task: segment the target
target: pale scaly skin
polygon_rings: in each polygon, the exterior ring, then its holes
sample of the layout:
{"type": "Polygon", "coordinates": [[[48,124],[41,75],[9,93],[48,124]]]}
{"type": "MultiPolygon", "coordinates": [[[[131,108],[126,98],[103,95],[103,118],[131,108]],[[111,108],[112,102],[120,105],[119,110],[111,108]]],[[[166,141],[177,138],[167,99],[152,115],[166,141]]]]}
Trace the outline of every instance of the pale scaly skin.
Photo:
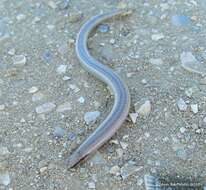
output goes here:
{"type": "Polygon", "coordinates": [[[68,157],[67,162],[70,168],[74,166],[81,160],[91,153],[99,148],[107,141],[111,138],[120,127],[126,118],[128,114],[130,105],[130,95],[128,89],[126,85],[120,78],[120,77],[109,68],[98,61],[92,57],[88,51],[87,42],[89,35],[94,28],[102,22],[113,17],[118,16],[125,16],[131,14],[131,11],[125,10],[118,10],[110,13],[97,15],[88,20],[81,28],[78,34],[76,41],[76,53],[79,60],[84,69],[108,85],[112,91],[114,95],[114,104],[112,109],[108,116],[105,119],[93,133],[73,152],[71,156],[68,157]]]}

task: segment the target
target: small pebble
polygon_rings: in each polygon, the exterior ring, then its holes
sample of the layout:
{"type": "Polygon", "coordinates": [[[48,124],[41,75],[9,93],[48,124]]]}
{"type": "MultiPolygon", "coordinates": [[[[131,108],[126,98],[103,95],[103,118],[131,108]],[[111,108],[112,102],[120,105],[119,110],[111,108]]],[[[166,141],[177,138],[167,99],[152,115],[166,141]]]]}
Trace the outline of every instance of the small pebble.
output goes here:
{"type": "Polygon", "coordinates": [[[75,140],[77,136],[74,132],[70,132],[69,134],[68,132],[68,140],[73,141],[75,140]]]}
{"type": "Polygon", "coordinates": [[[174,26],[178,26],[178,27],[187,25],[187,23],[188,25],[190,21],[189,17],[188,17],[184,15],[173,15],[171,18],[171,22],[174,26]]]}
{"type": "Polygon", "coordinates": [[[9,37],[10,35],[9,36],[10,31],[9,33],[9,27],[8,29],[7,23],[4,18],[1,17],[0,20],[0,41],[1,41],[9,37]]]}
{"type": "Polygon", "coordinates": [[[96,151],[96,152],[92,158],[91,158],[90,162],[91,166],[98,165],[105,165],[107,163],[103,156],[102,155],[99,151],[96,151]]]}
{"type": "Polygon", "coordinates": [[[3,105],[0,105],[0,111],[3,111],[5,109],[5,105],[1,104],[3,105]]]}
{"type": "Polygon", "coordinates": [[[42,57],[43,61],[47,62],[51,61],[52,57],[52,52],[51,54],[50,50],[45,50],[42,55],[42,57]]]}
{"type": "Polygon", "coordinates": [[[206,123],[206,117],[204,117],[203,120],[204,123],[206,123]]]}
{"type": "MultiPolygon", "coordinates": [[[[149,115],[151,111],[152,107],[150,100],[147,100],[143,103],[145,104],[142,104],[136,112],[141,116],[145,116],[144,117],[149,115]]],[[[135,105],[135,109],[137,107],[136,104],[137,106],[137,102],[135,105]]]]}
{"type": "Polygon", "coordinates": [[[23,118],[21,118],[20,122],[23,123],[25,123],[27,121],[23,118]]]}
{"type": "Polygon", "coordinates": [[[164,38],[164,36],[161,32],[160,34],[153,34],[151,37],[153,41],[158,41],[164,38]]]}
{"type": "Polygon", "coordinates": [[[125,150],[128,146],[128,144],[124,142],[120,142],[120,144],[123,150],[125,150]]]}
{"type": "Polygon", "coordinates": [[[72,110],[71,103],[70,102],[66,102],[58,106],[56,111],[59,112],[63,112],[72,110]]]}
{"type": "Polygon", "coordinates": [[[76,93],[80,91],[80,90],[75,84],[71,84],[70,83],[69,88],[75,92],[76,93]]]}
{"type": "Polygon", "coordinates": [[[3,186],[7,186],[11,183],[11,179],[8,171],[0,171],[0,184],[5,185],[3,186]]]}
{"type": "Polygon", "coordinates": [[[77,12],[70,13],[68,17],[69,22],[71,23],[75,23],[80,21],[83,17],[83,13],[81,12],[75,11],[77,12]]]}
{"type": "Polygon", "coordinates": [[[148,138],[150,137],[150,133],[146,132],[145,131],[144,135],[147,139],[148,138]]]}
{"type": "Polygon", "coordinates": [[[46,172],[48,168],[49,167],[44,166],[46,167],[41,167],[40,170],[41,175],[42,174],[46,172]]]}
{"type": "Polygon", "coordinates": [[[116,152],[119,158],[122,158],[124,152],[121,148],[117,148],[119,149],[116,149],[116,152]]]}
{"type": "Polygon", "coordinates": [[[177,101],[177,105],[180,111],[186,111],[187,109],[187,105],[183,99],[181,98],[177,101]]]}
{"type": "Polygon", "coordinates": [[[142,185],[144,182],[144,180],[140,178],[140,179],[137,180],[137,184],[138,186],[142,186],[142,185]]]}
{"type": "Polygon", "coordinates": [[[146,85],[147,84],[147,80],[146,79],[142,79],[141,82],[142,84],[146,85]]]}
{"type": "Polygon", "coordinates": [[[161,11],[165,11],[169,9],[170,7],[171,6],[167,3],[161,3],[160,6],[161,7],[161,11]]]}
{"type": "Polygon", "coordinates": [[[177,158],[178,157],[182,159],[185,160],[187,159],[187,155],[188,155],[185,149],[183,148],[178,148],[176,151],[177,158]]]}
{"type": "Polygon", "coordinates": [[[59,65],[57,69],[56,68],[56,72],[60,75],[65,73],[67,69],[67,65],[59,65]]]}
{"type": "Polygon", "coordinates": [[[38,92],[32,95],[32,101],[35,102],[42,100],[45,96],[43,96],[45,95],[40,92],[38,92]]]}
{"type": "Polygon", "coordinates": [[[61,0],[58,6],[60,10],[68,9],[70,2],[70,0],[61,0]]]}
{"type": "Polygon", "coordinates": [[[137,113],[129,113],[129,115],[131,119],[134,124],[136,123],[137,117],[140,115],[137,113]]]}
{"type": "Polygon", "coordinates": [[[45,113],[51,112],[56,106],[55,104],[51,102],[46,102],[48,103],[45,103],[37,107],[36,108],[36,113],[40,114],[45,113]]]}
{"type": "Polygon", "coordinates": [[[97,118],[100,116],[100,112],[98,111],[95,111],[91,112],[86,112],[84,115],[84,120],[88,126],[89,125],[90,125],[96,122],[97,118]]]}
{"type": "Polygon", "coordinates": [[[0,147],[0,157],[3,156],[8,156],[10,153],[7,147],[1,146],[0,147]]]}
{"type": "Polygon", "coordinates": [[[129,176],[133,175],[137,172],[138,172],[144,168],[141,166],[136,166],[135,163],[136,162],[130,161],[127,163],[122,167],[120,172],[122,173],[120,174],[123,180],[127,179],[129,176]]]}
{"type": "Polygon", "coordinates": [[[22,66],[26,64],[26,57],[23,55],[15,55],[13,58],[13,64],[15,65],[22,66]]]}
{"type": "Polygon", "coordinates": [[[181,133],[185,133],[186,129],[185,127],[181,127],[180,130],[181,133]]]}
{"type": "Polygon", "coordinates": [[[82,97],[78,98],[78,102],[82,104],[86,101],[85,100],[84,97],[80,96],[82,97]]]}
{"type": "Polygon", "coordinates": [[[112,166],[110,169],[109,173],[116,176],[120,175],[120,167],[116,165],[117,166],[112,166]]]}
{"type": "Polygon", "coordinates": [[[101,24],[97,27],[97,31],[103,33],[105,33],[109,31],[109,25],[107,24],[101,24]]]}
{"type": "Polygon", "coordinates": [[[38,87],[32,86],[34,87],[32,87],[27,91],[30,93],[36,93],[38,91],[38,87]]]}
{"type": "Polygon", "coordinates": [[[206,68],[205,64],[203,64],[197,60],[193,54],[191,53],[193,52],[182,52],[180,56],[181,64],[182,67],[186,70],[190,72],[192,72],[200,74],[205,74],[206,72],[206,68]]]}
{"type": "Polygon", "coordinates": [[[88,184],[88,188],[91,189],[95,189],[96,187],[94,182],[89,182],[88,184]]]}
{"type": "Polygon", "coordinates": [[[8,54],[12,56],[15,55],[16,51],[15,48],[11,48],[8,50],[8,54]]]}
{"type": "Polygon", "coordinates": [[[71,77],[68,76],[64,76],[62,79],[65,81],[71,80],[71,77]]]}
{"type": "Polygon", "coordinates": [[[64,42],[60,45],[58,45],[58,51],[61,55],[65,55],[68,51],[68,46],[67,42],[64,42]]]}
{"type": "Polygon", "coordinates": [[[52,9],[56,9],[57,7],[56,3],[55,2],[51,0],[52,1],[48,1],[48,6],[52,8],[52,9]]]}
{"type": "Polygon", "coordinates": [[[117,56],[117,52],[116,54],[111,46],[107,46],[101,50],[101,56],[108,61],[109,61],[116,58],[117,56]]]}
{"type": "Polygon", "coordinates": [[[162,59],[158,58],[152,58],[148,61],[153,65],[154,65],[158,66],[163,64],[163,63],[162,59]]]}
{"type": "Polygon", "coordinates": [[[25,20],[26,19],[26,15],[22,14],[18,14],[16,17],[17,20],[20,21],[25,20]]]}
{"type": "Polygon", "coordinates": [[[109,43],[110,41],[110,44],[114,45],[112,44],[115,44],[115,39],[111,38],[113,39],[110,39],[109,43]]]}
{"type": "Polygon", "coordinates": [[[54,129],[53,136],[56,138],[62,138],[64,136],[65,132],[65,130],[60,127],[55,127],[54,129]]]}
{"type": "Polygon", "coordinates": [[[199,113],[198,112],[198,105],[196,104],[192,104],[191,107],[191,111],[195,114],[199,113]]]}
{"type": "Polygon", "coordinates": [[[186,96],[190,98],[191,98],[194,91],[193,88],[188,88],[190,89],[186,89],[185,92],[186,96]]]}

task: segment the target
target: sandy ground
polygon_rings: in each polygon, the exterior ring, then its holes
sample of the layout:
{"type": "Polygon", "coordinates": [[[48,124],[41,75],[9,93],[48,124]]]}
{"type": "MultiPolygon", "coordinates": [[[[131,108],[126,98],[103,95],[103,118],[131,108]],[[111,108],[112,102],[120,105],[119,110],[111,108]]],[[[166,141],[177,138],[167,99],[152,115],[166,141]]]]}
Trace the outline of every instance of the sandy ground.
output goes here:
{"type": "Polygon", "coordinates": [[[200,0],[163,1],[157,0],[146,1],[142,0],[114,1],[80,0],[76,1],[56,0],[0,0],[0,189],[11,190],[24,190],[28,189],[45,190],[107,189],[122,190],[145,189],[143,178],[145,174],[158,175],[176,175],[196,178],[199,182],[206,179],[206,140],[205,136],[206,124],[206,86],[205,70],[206,55],[205,32],[206,25],[205,18],[206,4],[200,0]],[[134,13],[129,17],[106,22],[104,26],[94,33],[89,40],[89,48],[94,57],[112,68],[124,79],[130,90],[132,103],[130,113],[138,113],[140,108],[146,107],[134,123],[129,116],[117,134],[96,153],[72,170],[68,169],[65,163],[66,158],[98,125],[108,113],[112,106],[113,98],[106,86],[82,69],[75,54],[74,43],[78,31],[81,25],[92,16],[102,12],[108,12],[114,9],[124,7],[133,7],[134,13]],[[95,123],[85,125],[84,113],[94,111],[100,112],[100,116],[95,119],[95,123]]]}

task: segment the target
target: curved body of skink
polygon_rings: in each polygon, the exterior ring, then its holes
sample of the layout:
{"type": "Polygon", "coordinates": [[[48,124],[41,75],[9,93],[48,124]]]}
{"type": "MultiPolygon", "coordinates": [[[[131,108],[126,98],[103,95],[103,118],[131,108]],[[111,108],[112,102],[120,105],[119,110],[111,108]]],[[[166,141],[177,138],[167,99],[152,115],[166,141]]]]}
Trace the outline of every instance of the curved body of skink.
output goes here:
{"type": "Polygon", "coordinates": [[[108,85],[112,89],[114,96],[114,104],[112,109],[108,116],[105,119],[93,133],[73,152],[71,156],[68,157],[67,162],[70,168],[74,166],[81,160],[91,153],[98,149],[100,147],[107,141],[111,138],[120,127],[126,118],[128,114],[130,105],[130,97],[128,89],[126,85],[120,78],[120,77],[109,68],[98,61],[91,56],[88,50],[87,45],[87,40],[91,32],[97,25],[106,20],[115,16],[122,16],[127,15],[131,13],[131,10],[130,12],[123,10],[115,11],[110,13],[97,15],[88,20],[81,28],[78,34],[76,41],[76,52],[77,56],[85,70],[86,70],[93,75],[108,85]]]}

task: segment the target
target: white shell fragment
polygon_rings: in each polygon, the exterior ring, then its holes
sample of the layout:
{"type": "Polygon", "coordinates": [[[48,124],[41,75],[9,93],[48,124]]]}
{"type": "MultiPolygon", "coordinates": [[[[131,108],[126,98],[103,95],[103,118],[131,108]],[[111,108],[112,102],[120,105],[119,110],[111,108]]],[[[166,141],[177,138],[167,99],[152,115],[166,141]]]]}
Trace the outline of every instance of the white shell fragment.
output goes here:
{"type": "Polygon", "coordinates": [[[15,55],[13,58],[13,64],[15,65],[22,66],[26,64],[26,57],[23,55],[15,55]]]}
{"type": "Polygon", "coordinates": [[[38,90],[38,88],[34,86],[32,87],[27,91],[30,93],[36,93],[38,90]]]}

